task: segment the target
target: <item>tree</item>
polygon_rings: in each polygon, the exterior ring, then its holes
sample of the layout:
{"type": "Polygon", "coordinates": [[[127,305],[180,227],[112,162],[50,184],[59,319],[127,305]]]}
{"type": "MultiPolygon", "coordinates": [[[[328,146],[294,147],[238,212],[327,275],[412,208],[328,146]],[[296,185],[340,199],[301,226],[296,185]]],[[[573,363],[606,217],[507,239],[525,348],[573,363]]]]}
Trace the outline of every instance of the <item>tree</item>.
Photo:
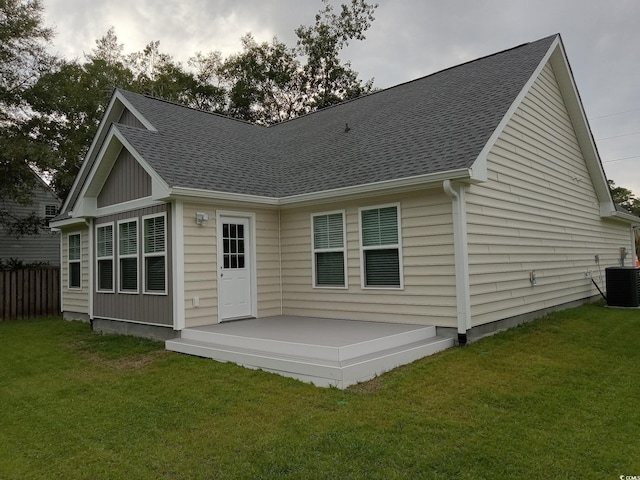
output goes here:
{"type": "Polygon", "coordinates": [[[30,112],[25,100],[25,93],[43,73],[48,71],[56,60],[46,52],[46,48],[52,36],[52,31],[43,25],[42,16],[43,9],[39,0],[0,0],[0,223],[18,235],[37,233],[44,225],[44,221],[36,216],[21,218],[15,217],[7,206],[14,202],[30,204],[32,191],[37,181],[33,171],[47,171],[52,166],[46,161],[38,162],[33,156],[34,148],[30,134],[24,134],[23,124],[28,120],[30,112]]]}
{"type": "Polygon", "coordinates": [[[39,0],[0,0],[0,126],[5,127],[14,123],[21,117],[22,95],[25,89],[32,85],[42,73],[49,70],[54,60],[45,50],[52,36],[52,31],[42,25],[42,7],[39,0]]]}
{"type": "Polygon", "coordinates": [[[608,180],[609,186],[614,203],[623,207],[635,215],[640,216],[640,199],[636,198],[632,191],[623,187],[616,187],[614,180],[608,180]]]}
{"type": "Polygon", "coordinates": [[[348,4],[342,4],[340,14],[334,13],[333,7],[327,0],[323,0],[325,7],[315,16],[315,25],[298,27],[295,32],[298,37],[298,52],[307,58],[304,68],[305,92],[310,110],[319,109],[347,99],[355,98],[372,90],[373,79],[363,83],[357,79],[357,73],[351,69],[350,62],[340,63],[339,52],[353,40],[364,40],[366,32],[374,20],[374,12],[378,5],[372,5],[363,0],[353,0],[348,4]]]}
{"type": "MultiPolygon", "coordinates": [[[[128,56],[126,65],[134,72],[133,90],[144,93],[173,102],[208,111],[222,111],[225,96],[222,89],[213,85],[204,82],[192,72],[185,70],[180,62],[176,61],[168,54],[159,51],[159,41],[153,41],[148,44],[142,52],[137,52],[128,56]]],[[[191,61],[197,65],[197,57],[191,61]]]]}
{"type": "Polygon", "coordinates": [[[275,37],[269,42],[257,43],[250,33],[241,38],[243,51],[226,59],[220,66],[218,71],[222,79],[227,82],[228,101],[227,114],[244,120],[267,125],[286,120],[298,115],[304,111],[303,81],[301,75],[302,71],[294,49],[289,48],[275,37]]]}
{"type": "Polygon", "coordinates": [[[96,41],[96,46],[85,58],[85,62],[73,61],[59,61],[55,67],[39,77],[38,81],[25,91],[24,97],[30,108],[30,117],[20,126],[21,135],[30,139],[32,147],[31,158],[40,164],[49,165],[53,188],[61,198],[65,198],[70,189],[115,88],[131,88],[134,84],[134,74],[125,63],[126,59],[122,53],[123,47],[118,41],[112,28],[104,36],[96,41]]]}
{"type": "Polygon", "coordinates": [[[315,24],[311,26],[301,26],[296,29],[298,40],[296,47],[289,47],[275,37],[271,42],[257,43],[250,33],[242,37],[243,51],[228,58],[219,65],[217,72],[228,92],[227,114],[245,120],[267,125],[292,118],[349,99],[354,98],[372,90],[373,80],[362,83],[349,62],[341,62],[339,54],[353,40],[365,40],[364,32],[371,26],[376,5],[370,5],[364,0],[353,0],[347,5],[342,5],[340,14],[334,13],[332,6],[325,0],[324,7],[316,16],[315,24]]]}

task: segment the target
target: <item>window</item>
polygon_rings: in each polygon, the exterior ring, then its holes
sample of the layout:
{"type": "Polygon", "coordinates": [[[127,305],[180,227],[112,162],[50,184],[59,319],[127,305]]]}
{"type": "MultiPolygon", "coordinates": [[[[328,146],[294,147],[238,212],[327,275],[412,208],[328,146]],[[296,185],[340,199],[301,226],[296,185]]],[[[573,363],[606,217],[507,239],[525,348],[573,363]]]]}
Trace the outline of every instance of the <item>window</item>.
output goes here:
{"type": "Polygon", "coordinates": [[[314,286],[319,287],[346,287],[345,277],[346,263],[344,232],[345,228],[343,211],[324,214],[312,215],[313,253],[313,264],[314,286]]]}
{"type": "Polygon", "coordinates": [[[361,245],[362,282],[364,287],[391,288],[402,288],[401,246],[399,236],[400,228],[399,205],[367,209],[360,209],[361,245]]]}
{"type": "Polygon", "coordinates": [[[68,234],[68,288],[73,289],[81,289],[81,233],[76,234],[68,234]]]}
{"type": "Polygon", "coordinates": [[[118,222],[118,241],[119,275],[119,291],[127,293],[138,293],[138,220],[126,220],[118,222]]]}
{"type": "Polygon", "coordinates": [[[144,231],[144,275],[145,282],[144,289],[145,293],[166,293],[167,288],[166,283],[166,239],[165,214],[156,216],[143,217],[144,231]]]}
{"type": "Polygon", "coordinates": [[[97,251],[97,290],[103,292],[113,292],[113,224],[106,224],[97,226],[96,240],[97,244],[96,253],[97,251]]]}
{"type": "Polygon", "coordinates": [[[57,215],[58,211],[58,209],[57,205],[45,205],[45,212],[44,216],[46,220],[49,220],[53,218],[57,215]]]}

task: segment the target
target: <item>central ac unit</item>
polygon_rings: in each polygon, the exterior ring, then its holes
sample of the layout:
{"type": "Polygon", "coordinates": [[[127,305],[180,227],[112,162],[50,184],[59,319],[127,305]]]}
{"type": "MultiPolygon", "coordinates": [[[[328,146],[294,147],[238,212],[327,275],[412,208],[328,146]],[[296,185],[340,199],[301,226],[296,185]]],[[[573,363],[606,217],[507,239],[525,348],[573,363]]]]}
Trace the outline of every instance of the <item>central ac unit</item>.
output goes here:
{"type": "Polygon", "coordinates": [[[640,307],[640,268],[634,267],[607,267],[606,272],[607,303],[609,306],[628,307],[640,307]]]}

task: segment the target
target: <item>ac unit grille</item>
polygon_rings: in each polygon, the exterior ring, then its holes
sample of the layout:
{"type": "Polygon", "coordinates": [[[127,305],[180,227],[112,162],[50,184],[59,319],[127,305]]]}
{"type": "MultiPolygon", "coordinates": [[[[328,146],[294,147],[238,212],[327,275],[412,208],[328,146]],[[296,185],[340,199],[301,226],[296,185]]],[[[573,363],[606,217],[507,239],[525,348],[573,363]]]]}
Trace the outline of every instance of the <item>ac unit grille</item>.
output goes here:
{"type": "Polygon", "coordinates": [[[607,302],[609,306],[630,307],[640,307],[640,268],[632,267],[608,267],[606,271],[607,302]]]}

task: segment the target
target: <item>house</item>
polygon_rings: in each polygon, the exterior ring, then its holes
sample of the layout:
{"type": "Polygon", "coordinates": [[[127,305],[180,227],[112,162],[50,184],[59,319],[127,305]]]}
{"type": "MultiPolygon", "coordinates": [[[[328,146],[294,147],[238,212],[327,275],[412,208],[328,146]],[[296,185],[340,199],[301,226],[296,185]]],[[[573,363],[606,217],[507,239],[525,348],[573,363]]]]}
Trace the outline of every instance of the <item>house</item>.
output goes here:
{"type": "Polygon", "coordinates": [[[635,217],[615,209],[560,36],[553,35],[267,128],[117,89],[60,216],[52,224],[62,232],[62,304],[65,318],[91,319],[95,329],[167,339],[167,348],[274,371],[321,384],[343,387],[434,351],[597,297],[591,278],[601,280],[604,267],[619,264],[620,247],[632,248],[635,217]]]}
{"type": "MultiPolygon", "coordinates": [[[[0,223],[0,260],[6,263],[18,259],[22,264],[45,263],[54,266],[60,265],[60,238],[57,232],[45,230],[37,234],[18,236],[14,233],[10,232],[4,224],[0,223]]],[[[0,211],[6,212],[2,217],[20,219],[32,216],[43,218],[48,221],[57,216],[62,203],[50,186],[46,183],[34,172],[36,179],[31,195],[31,202],[27,204],[19,203],[11,199],[0,199],[0,211]]]]}

